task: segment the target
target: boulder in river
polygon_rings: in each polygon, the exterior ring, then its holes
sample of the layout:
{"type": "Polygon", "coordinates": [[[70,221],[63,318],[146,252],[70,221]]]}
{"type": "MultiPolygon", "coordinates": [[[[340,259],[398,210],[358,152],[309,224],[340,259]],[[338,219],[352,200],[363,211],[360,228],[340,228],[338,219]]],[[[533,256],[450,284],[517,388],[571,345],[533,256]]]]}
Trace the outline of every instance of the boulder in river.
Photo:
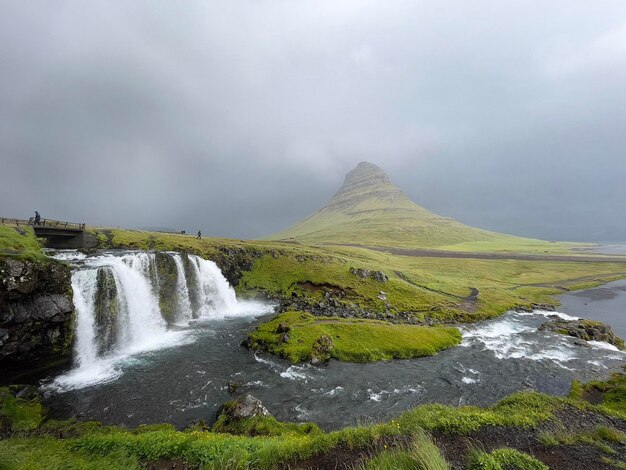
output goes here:
{"type": "Polygon", "coordinates": [[[556,318],[542,324],[539,329],[545,331],[552,331],[558,333],[567,335],[587,341],[597,341],[606,342],[613,345],[622,350],[624,349],[624,341],[614,334],[610,326],[598,321],[584,319],[572,320],[567,320],[556,318]]]}
{"type": "Polygon", "coordinates": [[[267,417],[272,416],[264,406],[261,401],[250,394],[243,394],[235,400],[224,403],[219,409],[217,413],[217,419],[229,422],[262,416],[263,417],[267,417]]]}

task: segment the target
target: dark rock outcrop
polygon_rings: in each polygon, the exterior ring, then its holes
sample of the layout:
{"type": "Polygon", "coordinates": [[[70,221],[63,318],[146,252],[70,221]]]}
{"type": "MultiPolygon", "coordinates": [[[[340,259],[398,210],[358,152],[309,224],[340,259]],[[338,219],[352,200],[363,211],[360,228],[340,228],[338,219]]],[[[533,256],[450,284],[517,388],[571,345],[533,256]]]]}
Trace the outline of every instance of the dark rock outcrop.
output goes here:
{"type": "Polygon", "coordinates": [[[573,320],[567,320],[555,318],[541,325],[539,329],[545,331],[550,331],[571,336],[586,341],[599,341],[606,342],[615,346],[620,349],[624,349],[624,343],[622,339],[616,336],[609,325],[596,321],[583,319],[573,320]]]}
{"type": "Polygon", "coordinates": [[[239,284],[244,272],[253,270],[254,261],[264,255],[277,256],[278,252],[270,251],[265,252],[249,247],[225,247],[221,246],[217,248],[216,253],[210,257],[217,265],[226,279],[227,279],[231,286],[235,287],[239,284]]]}
{"type": "Polygon", "coordinates": [[[266,417],[272,416],[264,406],[261,401],[250,394],[244,394],[235,400],[223,404],[217,411],[217,419],[227,423],[244,419],[247,419],[261,416],[266,417]]]}
{"type": "Polygon", "coordinates": [[[0,258],[0,364],[5,365],[19,366],[23,364],[43,364],[69,356],[74,335],[74,308],[72,300],[71,277],[70,267],[55,261],[38,262],[8,258],[0,258]]]}
{"type": "Polygon", "coordinates": [[[384,272],[380,271],[371,271],[366,269],[360,268],[355,268],[351,267],[349,272],[354,275],[364,279],[366,278],[370,278],[380,283],[384,283],[388,281],[388,276],[384,272]]]}
{"type": "Polygon", "coordinates": [[[311,363],[316,364],[327,361],[331,358],[331,354],[334,348],[334,345],[331,337],[327,335],[323,335],[316,340],[313,344],[311,352],[311,363]]]}

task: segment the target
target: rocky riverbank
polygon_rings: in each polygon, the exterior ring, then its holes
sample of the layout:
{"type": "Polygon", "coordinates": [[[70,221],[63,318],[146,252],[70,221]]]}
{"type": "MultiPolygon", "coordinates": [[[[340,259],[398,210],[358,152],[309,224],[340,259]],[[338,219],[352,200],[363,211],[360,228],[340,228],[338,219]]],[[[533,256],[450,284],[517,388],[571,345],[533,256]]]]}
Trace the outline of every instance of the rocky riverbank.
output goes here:
{"type": "Polygon", "coordinates": [[[23,260],[11,258],[0,258],[0,365],[7,370],[41,365],[68,358],[74,337],[74,307],[72,301],[71,274],[70,269],[67,265],[52,260],[38,261],[23,260]]]}

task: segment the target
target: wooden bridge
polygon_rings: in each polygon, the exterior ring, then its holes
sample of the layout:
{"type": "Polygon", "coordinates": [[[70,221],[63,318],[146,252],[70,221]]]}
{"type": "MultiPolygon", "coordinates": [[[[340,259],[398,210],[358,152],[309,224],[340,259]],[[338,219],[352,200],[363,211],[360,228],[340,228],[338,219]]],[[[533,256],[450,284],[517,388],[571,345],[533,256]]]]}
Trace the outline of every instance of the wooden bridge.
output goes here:
{"type": "Polygon", "coordinates": [[[77,223],[48,219],[40,219],[36,221],[34,217],[27,219],[1,218],[0,219],[0,225],[5,225],[17,227],[24,226],[28,226],[32,227],[36,236],[45,239],[44,245],[49,248],[88,248],[93,244],[91,240],[92,236],[88,236],[85,231],[86,223],[77,223]]]}

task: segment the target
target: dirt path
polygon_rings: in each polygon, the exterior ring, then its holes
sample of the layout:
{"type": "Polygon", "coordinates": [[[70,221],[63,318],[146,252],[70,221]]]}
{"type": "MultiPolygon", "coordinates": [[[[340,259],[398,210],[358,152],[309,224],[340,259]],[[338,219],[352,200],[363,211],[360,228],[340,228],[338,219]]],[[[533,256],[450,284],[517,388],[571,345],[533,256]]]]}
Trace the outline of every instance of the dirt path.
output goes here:
{"type": "Polygon", "coordinates": [[[499,260],[549,261],[564,262],[622,263],[626,263],[626,256],[621,256],[617,255],[613,256],[558,255],[538,254],[508,253],[459,252],[454,251],[417,249],[411,249],[388,247],[368,246],[349,244],[336,245],[337,246],[345,246],[357,248],[363,248],[375,251],[384,252],[402,256],[441,258],[464,259],[499,260]]]}

